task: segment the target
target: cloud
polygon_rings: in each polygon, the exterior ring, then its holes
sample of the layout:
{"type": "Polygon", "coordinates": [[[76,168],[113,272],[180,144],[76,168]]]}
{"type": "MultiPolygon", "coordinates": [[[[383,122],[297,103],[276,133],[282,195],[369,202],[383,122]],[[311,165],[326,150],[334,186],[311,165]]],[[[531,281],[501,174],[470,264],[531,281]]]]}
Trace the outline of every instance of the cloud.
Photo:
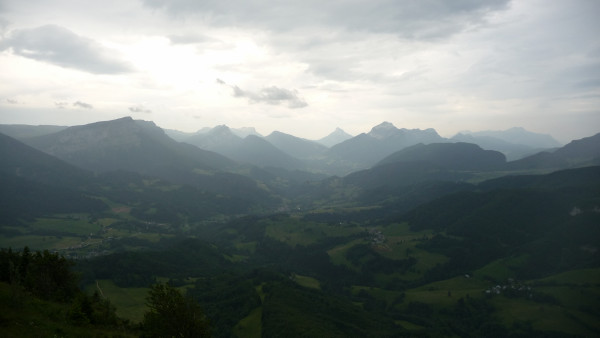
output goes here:
{"type": "Polygon", "coordinates": [[[274,86],[266,87],[256,91],[249,91],[243,90],[236,85],[229,85],[221,79],[216,79],[217,84],[228,86],[232,88],[234,97],[246,97],[252,102],[264,103],[272,105],[279,105],[283,103],[287,103],[287,106],[292,109],[301,108],[308,106],[307,102],[303,98],[299,97],[299,94],[297,90],[291,90],[274,86]]]}
{"type": "Polygon", "coordinates": [[[133,106],[128,108],[130,112],[137,113],[146,113],[148,114],[153,112],[151,110],[146,108],[142,105],[136,105],[138,106],[133,106]]]}
{"type": "Polygon", "coordinates": [[[321,27],[326,26],[343,30],[392,33],[409,38],[428,38],[440,36],[447,36],[473,25],[484,21],[488,13],[506,8],[510,0],[493,0],[483,1],[475,0],[453,1],[441,0],[419,1],[377,0],[367,1],[325,1],[316,0],[294,1],[270,1],[252,0],[235,2],[212,0],[205,1],[187,0],[143,0],[145,5],[152,8],[161,8],[177,16],[196,13],[214,25],[229,26],[248,26],[264,28],[277,31],[286,31],[311,27],[321,27]]]}
{"type": "Polygon", "coordinates": [[[103,46],[94,40],[78,35],[63,27],[55,25],[46,25],[37,28],[12,30],[7,37],[0,41],[0,51],[11,50],[14,54],[39,61],[45,62],[66,68],[71,68],[97,74],[116,74],[130,72],[134,69],[126,62],[116,57],[116,52],[103,46]]]}
{"type": "Polygon", "coordinates": [[[61,109],[68,109],[70,105],[71,106],[79,108],[88,109],[93,109],[93,107],[91,104],[80,101],[76,101],[71,104],[68,103],[70,102],[62,101],[55,101],[54,104],[56,108],[61,109]]]}
{"type": "Polygon", "coordinates": [[[188,34],[183,34],[171,35],[167,36],[171,44],[176,45],[194,44],[211,42],[215,42],[219,40],[217,40],[205,35],[192,33],[186,33],[188,34]]]}
{"type": "Polygon", "coordinates": [[[56,101],[58,102],[54,102],[56,108],[61,109],[66,109],[68,107],[69,103],[68,102],[60,101],[56,101]]]}
{"type": "Polygon", "coordinates": [[[93,109],[93,106],[90,104],[84,102],[78,101],[77,101],[72,104],[72,105],[76,107],[87,109],[93,109]]]}
{"type": "MultiPolygon", "coordinates": [[[[2,17],[0,17],[0,36],[3,36],[9,25],[10,25],[10,21],[2,17]]],[[[0,8],[0,13],[1,11],[1,6],[0,8]]]]}
{"type": "Polygon", "coordinates": [[[297,90],[290,90],[282,88],[279,88],[275,86],[264,88],[259,91],[258,95],[252,94],[249,97],[253,100],[260,102],[265,102],[269,104],[278,104],[281,102],[287,102],[289,108],[302,108],[308,105],[305,100],[299,97],[297,90]]]}

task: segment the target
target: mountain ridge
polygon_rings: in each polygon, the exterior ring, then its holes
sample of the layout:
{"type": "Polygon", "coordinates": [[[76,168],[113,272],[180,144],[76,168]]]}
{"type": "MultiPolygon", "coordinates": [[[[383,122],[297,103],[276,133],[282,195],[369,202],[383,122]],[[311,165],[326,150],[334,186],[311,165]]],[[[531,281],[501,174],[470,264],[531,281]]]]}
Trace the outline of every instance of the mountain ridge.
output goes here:
{"type": "Polygon", "coordinates": [[[320,139],[316,140],[316,142],[317,142],[324,145],[329,148],[344,141],[353,137],[353,136],[347,133],[342,129],[338,127],[335,130],[326,136],[320,139]]]}

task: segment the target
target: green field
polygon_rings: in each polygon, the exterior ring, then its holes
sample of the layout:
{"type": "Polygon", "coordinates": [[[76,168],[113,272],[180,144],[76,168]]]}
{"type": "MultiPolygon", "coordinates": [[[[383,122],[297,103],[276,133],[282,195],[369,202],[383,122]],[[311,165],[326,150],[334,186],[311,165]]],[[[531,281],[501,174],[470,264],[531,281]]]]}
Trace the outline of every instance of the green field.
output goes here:
{"type": "Polygon", "coordinates": [[[459,298],[470,297],[482,297],[486,288],[490,286],[489,282],[484,281],[474,278],[468,278],[464,276],[457,277],[424,285],[417,288],[411,289],[406,291],[405,303],[416,301],[429,304],[438,307],[445,307],[454,304],[459,298]]]}
{"type": "Polygon", "coordinates": [[[403,291],[394,291],[388,290],[381,288],[366,286],[352,286],[351,291],[353,295],[357,295],[363,290],[373,297],[380,300],[385,302],[387,306],[391,306],[393,302],[395,302],[398,297],[402,297],[403,291]]]}
{"type": "Polygon", "coordinates": [[[133,322],[141,322],[145,311],[147,311],[146,302],[146,298],[149,288],[122,288],[117,286],[110,280],[97,280],[98,285],[90,285],[86,287],[86,290],[91,293],[95,291],[102,291],[101,295],[108,299],[117,309],[116,313],[120,317],[131,320],[133,322]]]}
{"type": "Polygon", "coordinates": [[[594,269],[587,269],[573,270],[566,272],[547,277],[542,279],[537,280],[537,282],[544,283],[567,284],[582,284],[580,285],[588,284],[600,286],[600,268],[596,268],[594,269]]]}
{"type": "Polygon", "coordinates": [[[492,303],[498,310],[497,316],[508,326],[512,326],[516,322],[529,322],[534,329],[546,331],[560,331],[583,336],[590,337],[596,336],[600,330],[600,326],[595,316],[572,309],[569,309],[559,305],[547,304],[541,304],[537,302],[521,299],[512,299],[504,297],[496,297],[492,299],[492,303]]]}
{"type": "Polygon", "coordinates": [[[25,235],[22,236],[10,237],[0,235],[0,246],[3,248],[21,249],[26,246],[33,250],[58,250],[79,245],[83,242],[80,237],[58,236],[25,235]]]}
{"type": "Polygon", "coordinates": [[[351,269],[356,270],[360,268],[355,266],[351,262],[347,260],[346,255],[347,250],[355,245],[367,243],[366,239],[357,239],[352,241],[335,247],[327,251],[327,255],[328,254],[332,263],[338,265],[344,265],[351,269]]]}
{"type": "Polygon", "coordinates": [[[292,246],[313,244],[322,239],[330,237],[341,237],[363,232],[363,227],[353,226],[331,225],[320,223],[308,222],[295,218],[291,217],[282,222],[265,221],[266,225],[265,235],[292,246]]]}
{"type": "Polygon", "coordinates": [[[40,218],[30,225],[31,231],[44,232],[61,232],[76,235],[87,236],[96,233],[102,229],[100,225],[90,223],[85,216],[77,216],[75,217],[40,218]]]}
{"type": "Polygon", "coordinates": [[[520,266],[527,257],[523,255],[524,256],[513,257],[497,260],[473,272],[473,276],[480,278],[490,279],[498,281],[503,281],[514,277],[514,269],[520,266]]]}
{"type": "Polygon", "coordinates": [[[251,311],[249,315],[241,320],[233,329],[234,336],[239,337],[256,338],[260,338],[262,333],[262,306],[251,311]]]}
{"type": "Polygon", "coordinates": [[[293,277],[294,281],[298,284],[304,287],[311,288],[319,290],[321,289],[320,282],[316,279],[312,277],[299,275],[294,274],[293,277]]]}

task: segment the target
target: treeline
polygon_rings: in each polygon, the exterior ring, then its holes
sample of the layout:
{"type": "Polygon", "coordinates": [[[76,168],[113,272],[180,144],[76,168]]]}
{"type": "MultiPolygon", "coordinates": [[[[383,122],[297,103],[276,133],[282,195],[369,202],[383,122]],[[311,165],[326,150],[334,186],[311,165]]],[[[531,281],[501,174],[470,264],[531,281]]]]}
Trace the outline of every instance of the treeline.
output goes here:
{"type": "MultiPolygon", "coordinates": [[[[66,309],[63,313],[53,314],[54,319],[66,325],[79,326],[97,326],[129,330],[127,322],[120,319],[116,316],[116,308],[107,300],[102,298],[96,293],[90,296],[77,289],[78,277],[71,269],[74,263],[57,254],[46,251],[31,252],[27,246],[21,251],[14,251],[10,249],[0,249],[0,282],[11,285],[12,301],[17,300],[17,304],[12,304],[13,310],[17,311],[23,307],[27,299],[31,297],[50,302],[64,304],[66,309]]],[[[0,306],[7,306],[6,299],[2,298],[0,306]]]]}
{"type": "Polygon", "coordinates": [[[10,249],[0,249],[0,328],[8,336],[15,336],[21,330],[20,321],[27,321],[30,336],[78,336],[101,337],[113,336],[174,337],[210,337],[209,323],[199,303],[189,296],[185,296],[178,290],[167,284],[155,284],[151,286],[147,298],[149,310],[145,313],[143,321],[138,325],[131,325],[129,321],[117,318],[116,309],[109,301],[95,292],[90,296],[78,289],[78,276],[71,270],[73,263],[63,257],[45,250],[32,252],[26,246],[21,252],[10,249]],[[53,312],[42,311],[41,307],[53,308],[53,312]]]}
{"type": "Polygon", "coordinates": [[[191,276],[206,276],[222,272],[232,267],[232,264],[223,257],[223,253],[210,244],[199,240],[191,238],[169,242],[168,247],[161,250],[145,251],[139,252],[127,251],[99,257],[89,261],[80,261],[76,268],[82,275],[82,284],[88,284],[97,279],[112,279],[119,287],[147,287],[156,282],[156,277],[163,276],[168,276],[175,279],[191,276]]]}
{"type": "Polygon", "coordinates": [[[15,252],[10,249],[6,250],[4,249],[0,250],[0,281],[21,286],[26,290],[30,292],[37,297],[50,300],[63,301],[71,301],[78,292],[76,275],[70,270],[73,263],[58,255],[45,250],[43,252],[37,251],[32,253],[27,246],[20,252],[15,252]]]}

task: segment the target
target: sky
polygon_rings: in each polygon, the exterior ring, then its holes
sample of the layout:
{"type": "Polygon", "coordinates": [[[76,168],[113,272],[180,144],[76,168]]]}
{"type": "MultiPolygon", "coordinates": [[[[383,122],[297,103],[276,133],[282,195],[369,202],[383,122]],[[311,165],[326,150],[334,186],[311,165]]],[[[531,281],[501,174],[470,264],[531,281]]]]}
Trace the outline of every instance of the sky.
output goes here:
{"type": "Polygon", "coordinates": [[[233,128],[254,127],[264,136],[275,130],[310,139],[322,138],[338,127],[353,135],[365,132],[385,120],[399,128],[418,129],[434,128],[441,136],[450,137],[460,131],[502,130],[518,126],[534,132],[550,134],[562,143],[600,133],[600,1],[594,0],[455,0],[237,0],[102,0],[0,0],[0,124],[28,124],[77,125],[129,116],[154,122],[160,127],[190,132],[223,124],[233,128]]]}

